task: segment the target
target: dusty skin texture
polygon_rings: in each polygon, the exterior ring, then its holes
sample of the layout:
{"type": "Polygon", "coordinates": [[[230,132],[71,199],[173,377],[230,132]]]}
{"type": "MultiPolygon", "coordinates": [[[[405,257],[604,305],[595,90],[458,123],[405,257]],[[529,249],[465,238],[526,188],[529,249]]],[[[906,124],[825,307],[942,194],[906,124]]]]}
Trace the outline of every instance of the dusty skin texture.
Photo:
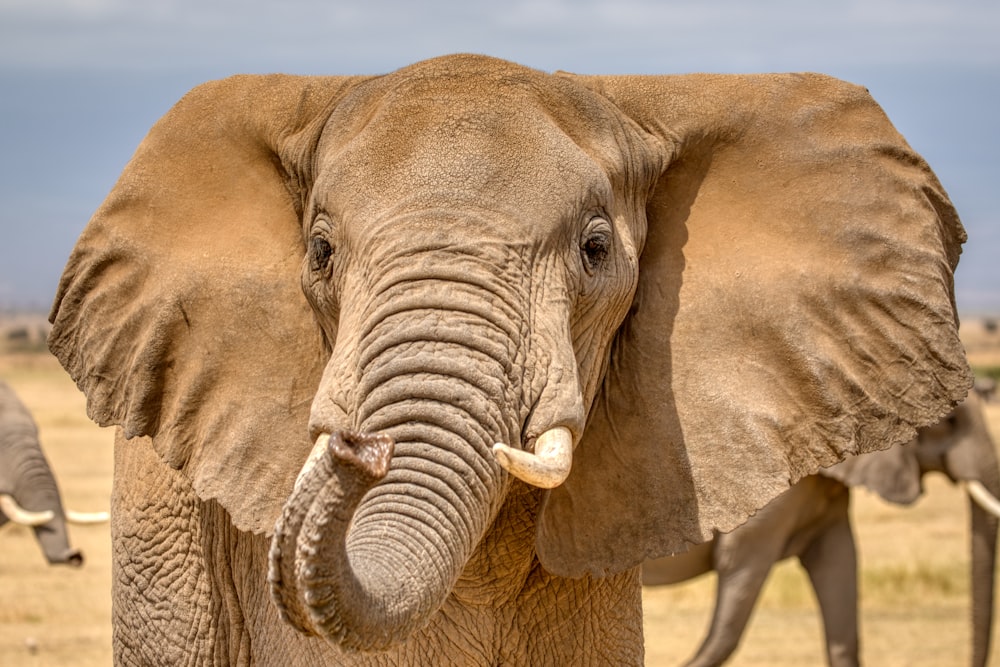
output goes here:
{"type": "Polygon", "coordinates": [[[956,330],[951,278],[965,233],[937,180],[863,89],[818,75],[595,77],[551,75],[475,55],[438,58],[380,77],[241,76],[195,88],[152,129],[70,256],[52,312],[51,348],[87,396],[90,417],[118,428],[113,512],[115,652],[121,664],[315,664],[319,662],[421,664],[639,664],[642,660],[638,563],[735,526],[799,478],[844,456],[904,442],[963,398],[971,381],[956,330]],[[492,455],[494,442],[526,450],[556,426],[571,431],[576,449],[569,479],[549,492],[511,477],[492,455]],[[384,478],[350,473],[341,455],[311,441],[346,430],[392,439],[393,453],[384,478]]]}

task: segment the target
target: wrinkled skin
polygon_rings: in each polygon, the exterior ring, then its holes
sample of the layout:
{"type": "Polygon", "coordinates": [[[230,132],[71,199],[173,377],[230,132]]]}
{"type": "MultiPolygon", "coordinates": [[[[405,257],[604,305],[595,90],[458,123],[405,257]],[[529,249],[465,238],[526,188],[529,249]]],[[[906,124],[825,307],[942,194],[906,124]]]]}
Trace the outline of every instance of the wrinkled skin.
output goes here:
{"type": "MultiPolygon", "coordinates": [[[[832,667],[850,667],[859,665],[857,555],[849,514],[850,486],[864,486],[891,502],[908,505],[923,494],[922,477],[929,472],[942,472],[954,483],[977,481],[995,498],[1000,497],[1000,477],[995,446],[987,426],[979,396],[974,393],[938,424],[920,429],[916,438],[909,444],[856,457],[803,479],[737,529],[698,546],[683,555],[654,559],[643,563],[643,584],[650,586],[679,583],[713,570],[718,574],[716,605],[708,634],[687,667],[707,667],[723,664],[737,648],[761,589],[774,563],[795,556],[807,571],[823,616],[828,664],[832,667]]],[[[972,667],[984,667],[988,663],[992,624],[997,531],[998,520],[970,497],[971,525],[972,667]]]]}
{"type": "Polygon", "coordinates": [[[904,442],[963,398],[971,381],[956,329],[951,279],[965,234],[940,184],[862,88],[816,75],[595,77],[547,74],[490,58],[459,55],[430,60],[378,77],[244,76],[194,89],[153,128],[71,253],[53,309],[50,346],[86,394],[92,419],[119,427],[113,506],[115,653],[122,664],[642,664],[640,563],[739,524],[796,480],[847,455],[904,442]]]}
{"type": "MultiPolygon", "coordinates": [[[[31,512],[51,512],[52,519],[32,527],[47,561],[51,564],[83,565],[83,553],[69,543],[66,517],[57,483],[40,444],[37,427],[29,411],[8,384],[0,380],[0,495],[6,494],[12,497],[20,507],[31,512]]],[[[11,519],[0,509],[0,526],[11,519]]]]}

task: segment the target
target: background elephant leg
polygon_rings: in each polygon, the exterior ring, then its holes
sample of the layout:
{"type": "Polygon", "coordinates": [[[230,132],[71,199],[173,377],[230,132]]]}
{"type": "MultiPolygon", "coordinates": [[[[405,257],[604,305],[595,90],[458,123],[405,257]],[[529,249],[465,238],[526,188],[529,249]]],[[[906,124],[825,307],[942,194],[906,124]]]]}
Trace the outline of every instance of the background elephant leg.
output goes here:
{"type": "Polygon", "coordinates": [[[831,667],[856,667],[859,663],[857,576],[857,563],[855,543],[848,515],[849,494],[844,494],[835,500],[836,506],[831,510],[832,520],[827,529],[819,533],[800,556],[800,560],[808,574],[816,595],[823,621],[829,663],[831,667]]]}
{"type": "Polygon", "coordinates": [[[745,526],[734,534],[717,536],[716,562],[715,566],[718,574],[716,604],[708,634],[695,655],[686,665],[690,667],[710,667],[723,664],[736,649],[752,613],[762,588],[778,556],[769,545],[747,537],[745,526]]]}

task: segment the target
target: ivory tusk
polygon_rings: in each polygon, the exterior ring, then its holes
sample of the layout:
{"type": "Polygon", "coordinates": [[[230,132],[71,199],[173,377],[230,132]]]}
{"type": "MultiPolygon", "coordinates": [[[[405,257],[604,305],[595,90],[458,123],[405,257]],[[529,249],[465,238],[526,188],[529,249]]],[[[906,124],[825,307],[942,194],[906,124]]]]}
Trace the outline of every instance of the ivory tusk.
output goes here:
{"type": "Polygon", "coordinates": [[[311,451],[307,459],[299,473],[296,479],[295,488],[298,488],[301,481],[316,464],[316,463],[328,448],[331,437],[330,433],[321,433],[317,438],[311,451]]]}
{"type": "Polygon", "coordinates": [[[38,512],[26,510],[19,506],[12,496],[5,494],[0,494],[0,509],[12,522],[27,526],[38,526],[47,523],[53,519],[55,515],[51,510],[47,510],[38,512]]]}
{"type": "Polygon", "coordinates": [[[572,464],[573,439],[568,427],[555,427],[544,432],[536,440],[533,453],[515,449],[501,443],[494,444],[493,452],[501,466],[516,477],[527,483],[540,488],[553,488],[563,483],[569,474],[572,464]]]}
{"type": "Polygon", "coordinates": [[[996,517],[1000,518],[1000,501],[991,493],[977,480],[968,480],[963,483],[970,497],[986,511],[996,517]]]}
{"type": "Polygon", "coordinates": [[[83,512],[67,509],[66,512],[66,518],[68,522],[76,524],[94,524],[107,522],[109,519],[109,512],[83,512]]]}

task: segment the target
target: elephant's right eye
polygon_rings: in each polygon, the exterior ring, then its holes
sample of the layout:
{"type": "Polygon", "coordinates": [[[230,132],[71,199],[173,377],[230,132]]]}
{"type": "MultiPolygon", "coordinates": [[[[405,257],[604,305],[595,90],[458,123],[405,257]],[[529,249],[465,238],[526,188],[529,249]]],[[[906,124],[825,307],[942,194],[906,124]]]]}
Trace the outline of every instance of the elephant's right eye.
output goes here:
{"type": "Polygon", "coordinates": [[[611,250],[612,242],[612,233],[610,224],[602,217],[595,217],[589,223],[580,246],[581,256],[585,270],[592,275],[604,265],[611,250]]]}
{"type": "Polygon", "coordinates": [[[332,247],[325,239],[318,237],[314,237],[311,242],[310,247],[310,255],[311,269],[314,271],[320,271],[326,268],[328,264],[333,251],[332,247]]]}

